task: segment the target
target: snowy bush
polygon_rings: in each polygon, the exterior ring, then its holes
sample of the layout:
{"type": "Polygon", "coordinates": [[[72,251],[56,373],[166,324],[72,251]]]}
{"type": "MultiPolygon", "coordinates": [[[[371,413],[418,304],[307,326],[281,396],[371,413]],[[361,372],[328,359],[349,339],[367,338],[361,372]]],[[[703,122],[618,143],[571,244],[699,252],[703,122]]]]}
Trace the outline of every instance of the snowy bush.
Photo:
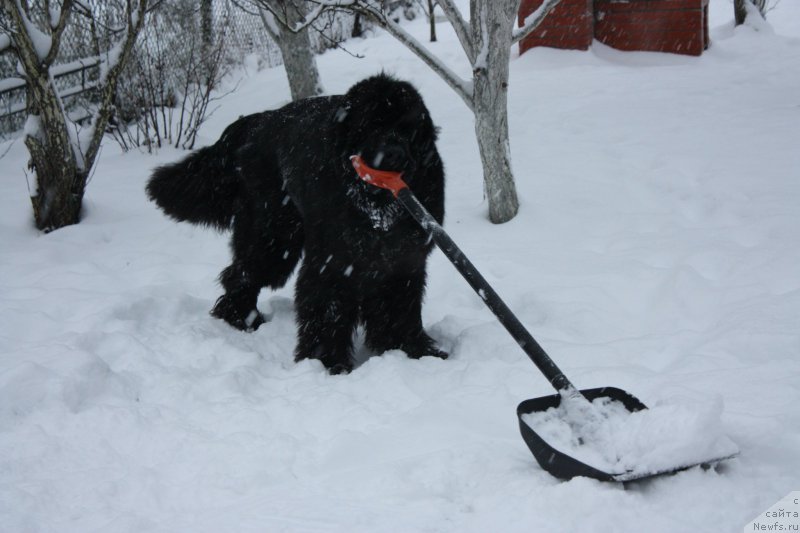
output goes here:
{"type": "Polygon", "coordinates": [[[216,31],[209,33],[203,26],[195,2],[183,1],[163,4],[151,16],[151,21],[144,34],[137,44],[134,55],[127,68],[117,96],[116,115],[112,132],[119,144],[126,150],[134,146],[144,146],[150,151],[166,144],[188,149],[193,148],[198,128],[206,118],[213,92],[230,67],[230,49],[227,44],[229,12],[224,10],[216,31]]]}

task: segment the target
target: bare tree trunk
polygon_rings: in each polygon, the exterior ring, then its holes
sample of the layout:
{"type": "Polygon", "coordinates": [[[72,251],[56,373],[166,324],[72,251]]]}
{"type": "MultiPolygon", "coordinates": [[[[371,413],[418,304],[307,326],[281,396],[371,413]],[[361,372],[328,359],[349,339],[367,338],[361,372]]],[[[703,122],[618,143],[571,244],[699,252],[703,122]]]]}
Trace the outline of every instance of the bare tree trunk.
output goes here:
{"type": "Polygon", "coordinates": [[[48,157],[49,151],[53,148],[40,144],[34,144],[30,138],[26,138],[26,145],[31,156],[30,168],[34,169],[38,181],[36,194],[31,197],[35,225],[40,231],[49,232],[59,228],[79,223],[82,207],[82,201],[88,176],[85,172],[79,171],[73,166],[53,164],[53,160],[48,157]]]}
{"type": "Polygon", "coordinates": [[[512,219],[518,212],[519,204],[512,170],[508,126],[507,101],[511,39],[515,16],[512,5],[516,4],[515,0],[472,0],[474,5],[471,12],[472,41],[477,55],[473,65],[473,96],[475,120],[475,129],[483,167],[485,190],[489,206],[489,217],[492,223],[503,223],[512,219]]]}
{"type": "Polygon", "coordinates": [[[200,0],[200,21],[201,43],[202,47],[201,60],[204,70],[204,74],[208,74],[211,70],[211,62],[210,57],[213,53],[214,41],[213,5],[211,0],[200,0]]]}
{"type": "MultiPolygon", "coordinates": [[[[270,36],[277,44],[281,52],[293,100],[316,96],[323,92],[315,57],[311,44],[308,27],[294,32],[280,25],[269,11],[261,9],[260,13],[266,30],[270,36]]],[[[306,10],[303,3],[279,5],[279,0],[268,0],[271,9],[276,11],[280,10],[284,11],[287,21],[291,23],[300,23],[305,20],[306,10]]]]}
{"type": "Polygon", "coordinates": [[[307,29],[297,33],[284,31],[282,37],[276,40],[281,52],[293,100],[316,96],[323,92],[319,74],[316,64],[315,56],[311,48],[310,38],[307,29]]]}
{"type": "Polygon", "coordinates": [[[437,40],[435,20],[434,10],[436,5],[434,0],[427,0],[430,31],[430,42],[436,42],[437,40]]]}
{"type": "Polygon", "coordinates": [[[208,50],[210,50],[214,43],[213,28],[213,9],[212,0],[201,0],[200,5],[201,32],[204,51],[204,56],[208,55],[208,50]]]}
{"type": "Polygon", "coordinates": [[[735,24],[736,26],[740,25],[744,23],[747,15],[747,11],[745,7],[745,2],[748,0],[734,0],[733,5],[734,3],[735,24]]]}
{"type": "Polygon", "coordinates": [[[363,30],[361,19],[361,14],[357,12],[354,16],[354,21],[353,28],[351,33],[351,37],[355,38],[359,38],[363,36],[364,31],[363,30]]]}
{"type": "Polygon", "coordinates": [[[99,103],[85,138],[89,141],[82,145],[76,132],[71,131],[76,125],[67,118],[63,104],[54,85],[51,68],[58,55],[63,33],[75,9],[83,10],[82,3],[76,8],[72,0],[63,0],[60,10],[52,9],[46,12],[46,33],[37,28],[28,11],[33,9],[13,0],[1,0],[0,6],[13,27],[11,36],[28,90],[28,119],[25,130],[25,142],[31,157],[29,164],[36,180],[31,189],[31,199],[36,227],[43,231],[50,231],[79,222],[83,197],[89,174],[99,150],[102,138],[109,120],[118,77],[144,21],[146,5],[144,0],[135,7],[128,3],[126,35],[107,56],[101,81],[99,103]]]}
{"type": "Polygon", "coordinates": [[[27,126],[34,135],[26,135],[25,142],[30,156],[29,167],[33,172],[36,181],[31,190],[31,200],[36,228],[46,232],[79,222],[83,197],[89,173],[82,170],[78,164],[60,108],[60,103],[50,87],[40,86],[29,90],[40,94],[31,98],[38,103],[38,114],[30,116],[29,120],[38,120],[40,124],[27,126]]]}
{"type": "MultiPolygon", "coordinates": [[[[26,127],[25,143],[31,156],[29,167],[33,172],[35,179],[31,192],[31,200],[36,227],[44,232],[79,222],[81,205],[87,177],[80,169],[80,162],[74,150],[61,102],[51,81],[49,67],[55,59],[58,44],[69,16],[69,12],[63,12],[61,23],[53,30],[46,55],[42,49],[37,49],[35,38],[26,31],[19,31],[14,34],[14,43],[27,85],[29,118],[26,127]]],[[[25,12],[19,10],[18,6],[3,2],[3,8],[7,16],[12,20],[15,28],[26,28],[29,23],[25,12]]],[[[66,10],[72,7],[66,2],[66,10]]]]}
{"type": "Polygon", "coordinates": [[[25,142],[30,154],[29,167],[33,172],[36,181],[31,190],[31,200],[36,228],[46,232],[79,222],[83,197],[88,176],[80,167],[70,139],[60,102],[51,85],[40,78],[28,84],[31,95],[30,99],[36,107],[28,121],[39,121],[39,125],[27,123],[26,128],[30,133],[25,136],[25,142]]]}
{"type": "Polygon", "coordinates": [[[735,26],[742,25],[750,14],[749,11],[753,11],[757,10],[761,17],[765,18],[767,9],[766,0],[733,0],[734,7],[735,21],[735,26]],[[750,9],[747,8],[749,4],[750,9]]]}

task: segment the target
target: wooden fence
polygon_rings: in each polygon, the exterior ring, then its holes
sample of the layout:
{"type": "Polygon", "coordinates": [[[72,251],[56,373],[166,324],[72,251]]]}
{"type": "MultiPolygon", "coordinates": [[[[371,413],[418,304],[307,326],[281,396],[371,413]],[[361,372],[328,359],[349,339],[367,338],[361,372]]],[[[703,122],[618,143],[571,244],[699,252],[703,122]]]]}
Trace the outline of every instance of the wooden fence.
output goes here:
{"type": "MultiPolygon", "coordinates": [[[[79,122],[90,117],[90,112],[87,106],[78,104],[79,97],[97,88],[99,77],[99,67],[102,60],[98,57],[91,57],[53,66],[51,70],[57,90],[68,109],[71,120],[79,122]]],[[[11,135],[23,127],[27,106],[25,93],[26,89],[26,83],[24,79],[19,77],[11,77],[0,80],[0,138],[11,135]]],[[[88,103],[88,99],[84,97],[82,103],[88,103]]]]}

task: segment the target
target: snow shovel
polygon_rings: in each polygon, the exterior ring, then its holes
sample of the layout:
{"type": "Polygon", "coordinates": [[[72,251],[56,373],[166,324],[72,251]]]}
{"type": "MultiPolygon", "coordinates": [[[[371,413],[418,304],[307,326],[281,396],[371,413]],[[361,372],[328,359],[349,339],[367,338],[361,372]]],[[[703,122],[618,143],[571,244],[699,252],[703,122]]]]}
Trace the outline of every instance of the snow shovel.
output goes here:
{"type": "Polygon", "coordinates": [[[598,400],[619,402],[629,414],[648,409],[640,400],[623,390],[611,387],[577,390],[539,344],[526,329],[444,230],[413,194],[402,179],[402,173],[370,168],[359,155],[350,158],[358,177],[371,185],[389,190],[419,224],[457,269],[556,390],[558,394],[523,401],[517,409],[520,430],[524,441],[542,468],[554,476],[563,479],[570,479],[577,476],[593,478],[598,480],[626,482],[676,472],[697,466],[710,467],[721,461],[739,455],[735,446],[722,453],[711,453],[709,457],[669,466],[650,469],[628,469],[617,472],[608,472],[580,461],[558,450],[546,442],[522,417],[534,413],[543,413],[562,404],[566,406],[577,405],[577,412],[587,417],[589,423],[595,422],[592,402],[598,400]]]}

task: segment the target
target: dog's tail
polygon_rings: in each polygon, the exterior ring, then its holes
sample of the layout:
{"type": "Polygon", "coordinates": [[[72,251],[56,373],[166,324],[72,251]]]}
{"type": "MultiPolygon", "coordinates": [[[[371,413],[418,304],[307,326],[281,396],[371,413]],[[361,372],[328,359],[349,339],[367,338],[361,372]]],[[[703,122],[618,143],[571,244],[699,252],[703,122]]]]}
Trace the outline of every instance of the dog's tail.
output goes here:
{"type": "Polygon", "coordinates": [[[214,227],[223,230],[231,228],[240,198],[241,181],[235,168],[233,155],[236,151],[240,125],[234,122],[215,144],[198,150],[179,162],[159,167],[153,173],[146,187],[147,194],[167,215],[176,220],[214,227]]]}

